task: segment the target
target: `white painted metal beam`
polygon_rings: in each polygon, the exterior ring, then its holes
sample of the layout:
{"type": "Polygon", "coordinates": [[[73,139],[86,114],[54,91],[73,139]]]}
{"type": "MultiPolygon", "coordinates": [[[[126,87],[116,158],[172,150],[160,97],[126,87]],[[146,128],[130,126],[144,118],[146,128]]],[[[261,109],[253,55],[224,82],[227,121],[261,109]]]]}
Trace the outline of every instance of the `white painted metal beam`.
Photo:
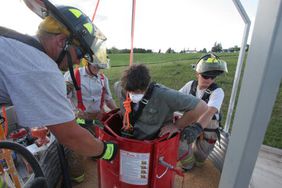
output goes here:
{"type": "Polygon", "coordinates": [[[236,111],[230,140],[219,186],[221,188],[244,188],[248,187],[250,180],[258,154],[260,148],[269,122],[276,97],[279,90],[282,74],[282,0],[260,0],[258,7],[254,29],[246,65],[242,82],[241,89],[238,101],[238,106],[236,111]]]}

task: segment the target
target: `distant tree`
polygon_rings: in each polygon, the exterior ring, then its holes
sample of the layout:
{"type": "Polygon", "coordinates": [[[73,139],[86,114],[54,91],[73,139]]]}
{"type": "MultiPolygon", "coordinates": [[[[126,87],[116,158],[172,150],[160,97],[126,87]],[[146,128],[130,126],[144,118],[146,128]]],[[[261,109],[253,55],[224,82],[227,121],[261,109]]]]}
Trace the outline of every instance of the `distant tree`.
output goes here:
{"type": "Polygon", "coordinates": [[[207,52],[206,48],[204,48],[198,52],[202,53],[207,53],[207,52]]]}
{"type": "Polygon", "coordinates": [[[215,42],[215,43],[211,50],[213,52],[222,52],[222,47],[221,43],[219,43],[215,42]]]}
{"type": "Polygon", "coordinates": [[[112,48],[107,50],[108,53],[119,53],[119,49],[115,48],[117,47],[112,47],[112,48]]]}
{"type": "Polygon", "coordinates": [[[168,48],[165,53],[171,53],[171,48],[168,48]]]}
{"type": "Polygon", "coordinates": [[[236,44],[233,48],[235,52],[241,51],[240,50],[240,49],[236,44]]]}
{"type": "Polygon", "coordinates": [[[159,49],[158,53],[161,53],[161,49],[159,49]]]}
{"type": "Polygon", "coordinates": [[[175,53],[175,51],[173,49],[169,48],[168,48],[166,52],[167,53],[175,53]]]}

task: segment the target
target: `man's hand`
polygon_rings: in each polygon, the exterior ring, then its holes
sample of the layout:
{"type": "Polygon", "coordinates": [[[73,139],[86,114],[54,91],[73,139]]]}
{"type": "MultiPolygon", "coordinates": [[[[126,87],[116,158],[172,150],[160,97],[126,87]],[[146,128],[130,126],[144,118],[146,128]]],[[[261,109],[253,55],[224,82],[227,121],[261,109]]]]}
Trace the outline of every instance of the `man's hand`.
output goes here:
{"type": "Polygon", "coordinates": [[[181,131],[173,124],[168,124],[161,128],[159,135],[159,137],[160,137],[166,134],[169,134],[168,138],[169,138],[175,133],[177,133],[181,131]]]}
{"type": "Polygon", "coordinates": [[[76,117],[79,118],[84,119],[88,119],[88,117],[87,113],[80,110],[78,110],[76,114],[76,117]]]}

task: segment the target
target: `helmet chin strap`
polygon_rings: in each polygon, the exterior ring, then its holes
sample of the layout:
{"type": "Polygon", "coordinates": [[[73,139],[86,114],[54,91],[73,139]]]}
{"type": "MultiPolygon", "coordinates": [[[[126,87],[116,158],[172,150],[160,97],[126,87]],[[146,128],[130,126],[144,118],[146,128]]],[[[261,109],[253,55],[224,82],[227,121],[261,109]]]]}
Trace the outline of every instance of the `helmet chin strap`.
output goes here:
{"type": "Polygon", "coordinates": [[[69,50],[66,52],[67,58],[68,66],[71,78],[73,82],[73,84],[76,90],[80,90],[80,87],[78,85],[74,75],[73,65],[71,56],[69,50]]]}
{"type": "Polygon", "coordinates": [[[87,67],[89,72],[92,76],[96,76],[98,75],[92,72],[94,71],[92,71],[90,66],[93,66],[88,63],[87,67]]]}
{"type": "Polygon", "coordinates": [[[73,84],[76,90],[80,90],[80,87],[78,85],[74,75],[72,59],[69,51],[70,43],[70,39],[68,39],[67,41],[66,39],[65,45],[58,58],[56,61],[56,62],[59,67],[62,62],[66,54],[67,56],[67,61],[70,74],[71,78],[73,82],[73,84]]]}

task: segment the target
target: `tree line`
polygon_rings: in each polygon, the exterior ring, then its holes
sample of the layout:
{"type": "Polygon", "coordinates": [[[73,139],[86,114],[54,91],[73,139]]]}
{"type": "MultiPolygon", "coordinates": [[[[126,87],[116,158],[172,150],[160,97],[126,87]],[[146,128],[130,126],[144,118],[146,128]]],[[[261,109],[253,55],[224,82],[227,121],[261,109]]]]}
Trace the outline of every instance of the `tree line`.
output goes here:
{"type": "MultiPolygon", "coordinates": [[[[213,46],[209,52],[206,48],[204,48],[201,50],[197,51],[196,49],[192,50],[187,49],[189,50],[184,49],[179,52],[180,53],[196,53],[200,52],[201,53],[214,52],[218,53],[223,52],[239,52],[241,48],[236,45],[232,47],[225,49],[222,48],[222,44],[217,42],[215,42],[213,46]]],[[[129,53],[130,53],[130,49],[119,49],[115,47],[111,47],[113,48],[107,49],[107,53],[110,54],[129,53]]],[[[135,53],[152,53],[154,52],[150,49],[138,48],[134,48],[133,51],[135,53]]],[[[175,49],[169,48],[164,52],[161,52],[161,49],[159,49],[159,51],[157,53],[179,53],[174,50],[175,49]]],[[[248,43],[245,50],[248,51],[249,47],[248,43]]]]}

